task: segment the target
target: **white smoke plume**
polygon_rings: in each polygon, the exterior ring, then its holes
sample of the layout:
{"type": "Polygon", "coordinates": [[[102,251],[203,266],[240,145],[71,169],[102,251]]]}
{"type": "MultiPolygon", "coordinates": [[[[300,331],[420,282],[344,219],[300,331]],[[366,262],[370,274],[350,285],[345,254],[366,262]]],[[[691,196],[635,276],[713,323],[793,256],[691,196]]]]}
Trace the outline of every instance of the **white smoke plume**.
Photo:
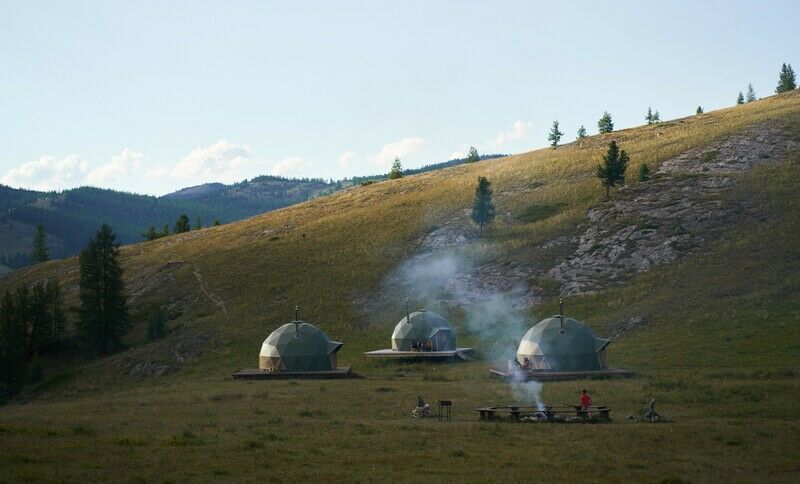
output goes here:
{"type": "Polygon", "coordinates": [[[465,317],[464,324],[468,332],[478,337],[481,342],[480,350],[496,369],[504,369],[508,366],[513,372],[511,387],[517,399],[524,404],[531,403],[542,409],[540,394],[541,384],[537,382],[526,382],[516,362],[516,353],[520,340],[532,324],[533,319],[529,314],[528,307],[519,307],[519,289],[502,292],[480,278],[480,271],[493,254],[484,247],[474,246],[468,249],[455,249],[424,253],[413,257],[399,266],[389,278],[384,294],[404,294],[409,297],[413,307],[424,307],[436,311],[461,310],[465,317]]]}

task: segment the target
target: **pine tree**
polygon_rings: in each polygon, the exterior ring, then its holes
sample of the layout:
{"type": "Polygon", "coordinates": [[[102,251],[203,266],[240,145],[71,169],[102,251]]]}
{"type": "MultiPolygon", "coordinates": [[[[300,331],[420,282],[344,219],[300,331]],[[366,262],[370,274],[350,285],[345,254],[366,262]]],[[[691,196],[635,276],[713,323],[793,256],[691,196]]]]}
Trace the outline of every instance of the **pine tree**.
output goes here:
{"type": "Polygon", "coordinates": [[[624,182],[625,173],[629,160],[627,153],[623,150],[619,149],[615,141],[611,141],[607,154],[603,156],[603,162],[597,168],[596,175],[601,181],[602,186],[606,189],[606,198],[610,197],[610,189],[624,182]]]}
{"type": "Polygon", "coordinates": [[[151,241],[156,239],[160,237],[159,233],[156,230],[154,226],[150,226],[147,231],[142,233],[141,236],[146,240],[151,241]]]}
{"type": "Polygon", "coordinates": [[[612,132],[614,128],[613,122],[610,114],[606,110],[603,115],[598,122],[598,129],[601,134],[608,133],[612,132]]]}
{"type": "Polygon", "coordinates": [[[47,245],[47,235],[43,226],[39,224],[35,227],[33,242],[33,249],[31,257],[35,263],[40,263],[49,260],[49,253],[47,245]]]}
{"type": "Polygon", "coordinates": [[[492,192],[491,184],[486,177],[478,177],[478,183],[476,187],[474,203],[471,214],[472,221],[479,226],[479,234],[482,234],[484,226],[490,224],[493,220],[495,216],[495,207],[492,201],[492,192]]]}
{"type": "Polygon", "coordinates": [[[737,97],[736,105],[740,105],[744,103],[744,97],[742,92],[740,91],[737,97]]]}
{"type": "Polygon", "coordinates": [[[468,163],[474,163],[480,161],[480,157],[477,149],[473,146],[472,145],[469,149],[468,154],[466,161],[468,163]]]}
{"type": "Polygon", "coordinates": [[[214,220],[213,225],[214,226],[220,226],[221,224],[219,220],[214,220]]]}
{"type": "Polygon", "coordinates": [[[548,136],[548,140],[550,141],[550,146],[555,149],[557,147],[560,140],[564,133],[559,130],[559,123],[557,119],[553,123],[552,127],[548,136]]]}
{"type": "Polygon", "coordinates": [[[195,222],[195,224],[193,228],[194,230],[198,230],[202,229],[202,225],[201,220],[199,216],[197,216],[195,222]]]}
{"type": "Polygon", "coordinates": [[[28,324],[28,354],[31,355],[46,351],[49,341],[50,324],[48,314],[47,294],[43,284],[39,283],[33,285],[28,295],[28,306],[26,312],[26,317],[28,324]]]}
{"type": "Polygon", "coordinates": [[[654,116],[651,107],[648,107],[648,110],[645,116],[645,119],[648,125],[653,124],[654,120],[654,116]]]}
{"type": "Polygon", "coordinates": [[[581,139],[586,137],[587,136],[587,132],[584,126],[582,125],[581,125],[578,130],[577,133],[577,139],[581,139]]]}
{"type": "Polygon", "coordinates": [[[162,230],[162,231],[159,236],[160,237],[165,237],[170,235],[169,225],[168,224],[164,224],[162,230]]]}
{"type": "Polygon", "coordinates": [[[790,64],[783,63],[779,77],[779,82],[776,88],[775,92],[779,94],[781,93],[788,92],[796,88],[796,83],[795,74],[790,64]]]}
{"type": "Polygon", "coordinates": [[[751,83],[748,86],[746,93],[746,102],[752,102],[756,100],[756,94],[754,89],[751,83]]]}
{"type": "Polygon", "coordinates": [[[80,303],[78,329],[79,334],[91,352],[104,357],[122,346],[121,338],[129,325],[127,309],[127,300],[122,279],[122,270],[118,261],[119,250],[111,227],[104,223],[89,244],[81,253],[79,258],[80,272],[79,295],[80,303]]]}
{"type": "Polygon", "coordinates": [[[48,317],[48,331],[46,345],[43,351],[53,352],[61,349],[66,336],[65,329],[66,318],[63,306],[63,302],[61,290],[58,282],[54,280],[49,280],[45,287],[48,317]]]}
{"type": "Polygon", "coordinates": [[[653,122],[656,123],[660,123],[661,121],[660,117],[660,113],[656,110],[653,115],[653,122]]]}
{"type": "Polygon", "coordinates": [[[396,157],[391,167],[388,177],[390,180],[402,178],[403,172],[402,166],[399,158],[396,157]]]}
{"type": "Polygon", "coordinates": [[[190,225],[188,216],[186,214],[182,214],[177,220],[172,231],[176,234],[182,233],[190,231],[190,225]]]}
{"type": "Polygon", "coordinates": [[[24,324],[19,320],[13,294],[8,290],[0,302],[0,403],[2,403],[19,391],[24,384],[27,371],[26,338],[26,330],[24,324]]]}
{"type": "Polygon", "coordinates": [[[649,166],[645,163],[643,163],[640,167],[638,177],[638,181],[642,182],[650,179],[650,171],[649,166]]]}
{"type": "Polygon", "coordinates": [[[699,115],[704,113],[702,106],[698,105],[698,106],[696,110],[696,115],[699,115]]]}

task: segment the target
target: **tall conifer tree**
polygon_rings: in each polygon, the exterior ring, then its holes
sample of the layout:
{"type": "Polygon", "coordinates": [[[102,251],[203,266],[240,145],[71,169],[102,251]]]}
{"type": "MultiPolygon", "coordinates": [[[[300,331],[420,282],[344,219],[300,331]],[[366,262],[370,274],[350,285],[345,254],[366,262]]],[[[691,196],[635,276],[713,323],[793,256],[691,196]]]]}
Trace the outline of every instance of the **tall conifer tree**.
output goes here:
{"type": "Polygon", "coordinates": [[[173,232],[177,234],[187,232],[191,229],[189,220],[188,215],[182,214],[177,220],[174,225],[173,232]]]}
{"type": "Polygon", "coordinates": [[[492,192],[491,184],[487,178],[482,176],[478,178],[478,183],[476,187],[474,203],[471,214],[472,221],[479,226],[479,232],[482,236],[484,226],[490,224],[493,220],[495,216],[495,207],[492,201],[492,192]]]}
{"type": "Polygon", "coordinates": [[[596,175],[600,180],[602,185],[606,191],[606,198],[610,197],[610,190],[611,188],[624,183],[625,172],[630,158],[624,150],[620,150],[615,141],[611,141],[608,151],[603,157],[603,162],[597,168],[596,175]]]}
{"type": "Polygon", "coordinates": [[[0,403],[17,393],[24,384],[27,371],[26,336],[26,330],[24,325],[18,317],[13,295],[11,291],[7,291],[0,302],[0,403]]]}
{"type": "Polygon", "coordinates": [[[40,263],[49,260],[49,253],[47,245],[47,235],[43,226],[40,224],[35,227],[33,242],[32,258],[35,263],[40,263]]]}
{"type": "Polygon", "coordinates": [[[611,115],[606,111],[601,117],[598,122],[598,129],[601,134],[605,133],[609,133],[613,131],[614,126],[611,115]]]}
{"type": "Polygon", "coordinates": [[[752,102],[756,100],[756,96],[755,91],[751,82],[748,86],[746,93],[746,102],[752,102]]]}
{"type": "Polygon", "coordinates": [[[790,91],[796,88],[796,83],[795,74],[790,64],[783,63],[779,77],[779,82],[776,88],[775,93],[782,93],[790,91]]]}
{"type": "Polygon", "coordinates": [[[477,149],[473,146],[470,146],[468,153],[468,155],[466,161],[469,163],[474,163],[480,161],[480,156],[477,149]]]}
{"type": "Polygon", "coordinates": [[[559,130],[559,124],[558,120],[555,120],[548,135],[548,139],[552,148],[557,148],[559,142],[564,133],[559,130]]]}
{"type": "Polygon", "coordinates": [[[396,157],[391,167],[388,177],[390,179],[397,179],[402,178],[403,172],[402,165],[400,159],[396,157]]]}
{"type": "Polygon", "coordinates": [[[119,250],[115,242],[115,236],[110,226],[103,224],[89,244],[81,253],[79,258],[80,272],[80,304],[78,330],[80,335],[91,351],[104,357],[122,346],[121,337],[128,328],[127,298],[125,294],[121,268],[118,259],[119,250]]]}

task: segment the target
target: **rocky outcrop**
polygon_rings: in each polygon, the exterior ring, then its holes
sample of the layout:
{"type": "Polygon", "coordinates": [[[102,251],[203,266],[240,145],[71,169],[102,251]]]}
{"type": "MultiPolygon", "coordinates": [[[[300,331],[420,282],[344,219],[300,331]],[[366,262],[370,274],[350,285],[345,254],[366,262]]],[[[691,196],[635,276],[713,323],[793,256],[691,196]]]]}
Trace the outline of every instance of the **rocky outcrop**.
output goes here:
{"type": "Polygon", "coordinates": [[[567,295],[597,290],[610,283],[622,282],[655,266],[671,262],[680,256],[692,252],[706,242],[718,238],[723,231],[735,224],[741,215],[757,213],[761,208],[747,202],[725,203],[722,194],[736,184],[736,175],[762,163],[779,162],[789,150],[800,146],[778,125],[773,123],[754,126],[743,132],[712,144],[702,149],[692,150],[664,162],[651,181],[618,191],[614,199],[589,210],[582,234],[574,238],[575,250],[547,273],[562,284],[562,294],[567,295]]]}
{"type": "MultiPolygon", "coordinates": [[[[540,301],[544,292],[534,281],[550,280],[559,285],[562,295],[580,294],[629,281],[636,275],[695,251],[740,221],[743,215],[758,215],[763,208],[749,201],[727,202],[723,194],[736,185],[739,174],[760,164],[780,162],[789,150],[800,147],[778,122],[753,126],[742,132],[699,149],[692,150],[664,162],[649,181],[624,187],[616,192],[612,200],[602,202],[588,211],[585,221],[578,226],[574,236],[562,234],[541,244],[537,249],[548,255],[538,259],[536,268],[505,259],[490,248],[482,245],[468,221],[468,210],[420,239],[418,251],[385,280],[381,296],[402,294],[444,306],[467,308],[495,295],[502,294],[504,303],[515,310],[524,310],[540,301]]],[[[620,335],[641,325],[641,318],[618,323],[620,335]]]]}

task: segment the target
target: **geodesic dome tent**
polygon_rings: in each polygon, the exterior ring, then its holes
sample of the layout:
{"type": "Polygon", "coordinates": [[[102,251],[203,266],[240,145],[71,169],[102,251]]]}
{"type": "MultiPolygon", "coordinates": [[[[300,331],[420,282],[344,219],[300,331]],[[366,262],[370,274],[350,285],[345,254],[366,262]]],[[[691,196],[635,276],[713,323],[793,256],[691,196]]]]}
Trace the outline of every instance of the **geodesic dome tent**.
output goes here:
{"type": "Polygon", "coordinates": [[[279,371],[293,372],[314,371],[326,371],[337,370],[337,354],[343,343],[333,341],[322,331],[313,325],[300,321],[285,324],[271,333],[262,345],[259,357],[259,369],[272,372],[279,371]]]}
{"type": "Polygon", "coordinates": [[[606,369],[605,349],[611,341],[596,336],[590,328],[571,318],[556,315],[550,318],[545,319],[529,329],[521,341],[517,353],[517,360],[522,366],[526,357],[529,361],[531,369],[561,371],[594,371],[606,369]]]}
{"type": "Polygon", "coordinates": [[[412,342],[425,342],[430,340],[432,344],[432,351],[452,351],[456,350],[455,334],[448,321],[437,313],[423,309],[411,313],[402,319],[396,326],[392,335],[392,350],[397,351],[411,351],[412,342]]]}

